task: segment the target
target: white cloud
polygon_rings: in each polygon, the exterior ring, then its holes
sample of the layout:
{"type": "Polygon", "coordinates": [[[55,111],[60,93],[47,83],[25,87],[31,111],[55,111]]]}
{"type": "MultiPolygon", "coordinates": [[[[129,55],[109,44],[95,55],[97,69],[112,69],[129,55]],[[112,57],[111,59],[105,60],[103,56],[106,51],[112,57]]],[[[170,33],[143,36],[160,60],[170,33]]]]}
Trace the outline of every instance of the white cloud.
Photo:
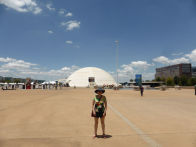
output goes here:
{"type": "Polygon", "coordinates": [[[194,49],[190,54],[184,55],[187,57],[190,59],[191,59],[192,62],[196,62],[196,49],[194,49]]]}
{"type": "Polygon", "coordinates": [[[72,17],[74,15],[70,12],[69,11],[66,15],[66,17],[72,17]]]}
{"type": "Polygon", "coordinates": [[[151,80],[155,78],[155,73],[153,72],[144,72],[146,73],[142,73],[142,79],[145,80],[151,80]]]}
{"type": "MultiPolygon", "coordinates": [[[[123,64],[118,71],[119,79],[120,83],[121,82],[129,81],[131,79],[135,79],[135,74],[141,74],[143,75],[143,79],[153,79],[154,77],[154,73],[153,73],[148,69],[151,67],[155,65],[151,64],[150,64],[145,61],[134,61],[129,64],[123,64]]],[[[115,77],[115,74],[112,75],[115,77]]]]}
{"type": "Polygon", "coordinates": [[[188,59],[184,57],[174,59],[170,59],[164,56],[159,56],[161,57],[154,58],[153,61],[159,63],[169,65],[177,64],[184,63],[189,63],[190,62],[189,59],[188,59]]]}
{"type": "Polygon", "coordinates": [[[133,67],[129,64],[128,65],[124,64],[120,67],[124,70],[120,70],[118,71],[127,73],[130,72],[128,73],[133,73],[134,71],[133,67]]]}
{"type": "Polygon", "coordinates": [[[191,63],[196,63],[196,49],[195,49],[190,52],[192,53],[187,54],[181,53],[183,52],[172,54],[174,56],[184,55],[183,56],[178,58],[170,59],[164,56],[157,57],[153,59],[153,61],[159,63],[167,65],[170,65],[184,63],[189,63],[193,62],[191,63]]]}
{"type": "Polygon", "coordinates": [[[69,40],[67,40],[66,43],[69,44],[73,44],[73,42],[69,40]]]}
{"type": "Polygon", "coordinates": [[[65,9],[61,9],[57,12],[61,15],[65,14],[66,10],[65,9]]]}
{"type": "Polygon", "coordinates": [[[185,54],[182,52],[178,53],[173,53],[172,56],[179,56],[185,54]]]}
{"type": "Polygon", "coordinates": [[[9,70],[5,69],[4,69],[0,67],[0,74],[5,75],[3,74],[9,73],[9,70]]]}
{"type": "Polygon", "coordinates": [[[38,14],[41,13],[42,9],[38,7],[36,7],[33,12],[34,14],[38,14]]]}
{"type": "Polygon", "coordinates": [[[26,68],[24,69],[29,68],[36,65],[37,64],[31,64],[33,63],[26,62],[22,60],[18,60],[14,59],[15,60],[10,61],[7,63],[2,65],[1,67],[5,69],[18,69],[23,68],[21,69],[26,68]]]}
{"type": "Polygon", "coordinates": [[[169,59],[168,58],[164,56],[159,56],[161,57],[154,58],[153,61],[156,62],[164,64],[168,64],[169,63],[169,59]]]}
{"type": "Polygon", "coordinates": [[[74,41],[68,40],[67,39],[66,44],[72,45],[71,46],[71,47],[79,49],[80,47],[80,46],[74,43],[72,42],[74,41]]]}
{"type": "Polygon", "coordinates": [[[8,58],[0,58],[0,63],[1,61],[0,68],[0,75],[3,76],[7,76],[18,77],[23,78],[30,77],[34,79],[39,79],[48,80],[56,80],[61,79],[67,77],[76,70],[80,68],[78,66],[64,67],[60,69],[55,69],[47,70],[43,68],[40,68],[39,65],[21,60],[10,58],[6,57],[8,58]]]}
{"type": "Polygon", "coordinates": [[[149,64],[145,61],[133,61],[132,63],[131,61],[131,66],[137,68],[141,68],[146,69],[151,66],[153,65],[149,64]]]}
{"type": "Polygon", "coordinates": [[[12,58],[6,57],[8,58],[1,58],[0,56],[0,62],[13,62],[17,60],[12,58]]]}
{"type": "Polygon", "coordinates": [[[66,22],[62,22],[61,24],[62,26],[66,26],[66,30],[71,31],[74,29],[79,28],[80,28],[80,22],[75,20],[73,20],[66,22]]]}
{"type": "MultiPolygon", "coordinates": [[[[119,81],[122,82],[128,81],[132,78],[134,74],[134,69],[129,65],[124,65],[126,64],[122,65],[120,69],[118,69],[118,73],[119,81]]],[[[112,73],[115,75],[113,75],[115,79],[116,77],[116,73],[112,73]]]]}
{"type": "Polygon", "coordinates": [[[68,67],[64,67],[60,69],[63,71],[67,71],[71,69],[68,67]]]}
{"type": "Polygon", "coordinates": [[[55,8],[52,7],[52,4],[46,4],[46,8],[51,11],[55,11],[55,8]]]}
{"type": "Polygon", "coordinates": [[[49,35],[50,34],[51,34],[55,33],[51,30],[48,30],[49,35]]]}
{"type": "Polygon", "coordinates": [[[74,65],[70,67],[64,67],[60,69],[54,69],[46,71],[47,70],[42,70],[32,71],[34,70],[28,71],[24,71],[23,74],[26,75],[31,75],[31,77],[35,78],[37,77],[38,79],[42,79],[50,81],[51,80],[56,80],[66,78],[70,75],[75,71],[79,69],[79,67],[78,66],[74,66],[74,65]]]}
{"type": "Polygon", "coordinates": [[[3,4],[9,8],[11,8],[19,12],[34,12],[32,13],[37,14],[41,13],[42,9],[39,7],[38,7],[37,3],[33,0],[0,0],[0,4],[3,4]]]}
{"type": "Polygon", "coordinates": [[[176,59],[170,60],[170,63],[173,64],[186,63],[190,63],[189,59],[188,59],[184,57],[180,57],[182,58],[178,58],[176,59]]]}

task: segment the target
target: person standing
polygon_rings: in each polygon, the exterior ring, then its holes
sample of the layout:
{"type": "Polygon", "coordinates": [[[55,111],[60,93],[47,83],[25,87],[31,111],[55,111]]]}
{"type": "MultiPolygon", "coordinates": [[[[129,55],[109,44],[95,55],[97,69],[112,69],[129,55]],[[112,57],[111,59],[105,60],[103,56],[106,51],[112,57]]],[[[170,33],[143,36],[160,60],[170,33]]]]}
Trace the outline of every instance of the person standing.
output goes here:
{"type": "Polygon", "coordinates": [[[140,89],[141,96],[143,96],[144,88],[141,84],[140,89]]]}
{"type": "Polygon", "coordinates": [[[96,95],[97,94],[93,100],[92,105],[92,115],[90,116],[94,117],[94,138],[98,137],[97,136],[98,122],[99,118],[100,118],[102,129],[103,135],[102,133],[103,138],[107,137],[105,135],[105,119],[107,107],[107,101],[105,96],[103,95],[102,95],[105,91],[104,89],[100,88],[99,88],[95,90],[96,95]]]}

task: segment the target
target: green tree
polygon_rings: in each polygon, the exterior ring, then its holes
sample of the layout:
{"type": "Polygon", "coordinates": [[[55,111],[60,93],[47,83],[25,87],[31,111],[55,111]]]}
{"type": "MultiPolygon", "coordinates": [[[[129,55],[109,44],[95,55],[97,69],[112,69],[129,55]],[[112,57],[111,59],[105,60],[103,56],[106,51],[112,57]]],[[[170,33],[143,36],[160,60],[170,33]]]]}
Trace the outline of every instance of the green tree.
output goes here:
{"type": "Polygon", "coordinates": [[[186,76],[182,76],[180,79],[182,87],[183,86],[187,86],[188,84],[188,78],[186,76]]]}
{"type": "Polygon", "coordinates": [[[166,82],[166,80],[163,76],[163,78],[161,78],[161,81],[166,82]]]}
{"type": "Polygon", "coordinates": [[[6,83],[11,83],[11,80],[5,80],[6,83]]]}
{"type": "Polygon", "coordinates": [[[135,80],[131,79],[130,78],[130,82],[133,82],[135,80]]]}
{"type": "Polygon", "coordinates": [[[14,83],[20,83],[20,79],[19,78],[15,78],[14,81],[14,83]]]}
{"type": "Polygon", "coordinates": [[[179,86],[183,86],[181,80],[179,82],[179,86]]]}
{"type": "Polygon", "coordinates": [[[196,85],[196,78],[192,78],[188,79],[188,86],[192,86],[196,85]]]}
{"type": "Polygon", "coordinates": [[[174,80],[173,79],[169,77],[168,79],[167,77],[166,84],[169,86],[174,86],[174,80]]]}
{"type": "Polygon", "coordinates": [[[175,76],[173,80],[174,80],[174,84],[177,85],[179,85],[180,81],[180,78],[177,76],[175,76]]]}
{"type": "Polygon", "coordinates": [[[188,78],[187,82],[187,86],[192,86],[192,78],[188,78]]]}
{"type": "Polygon", "coordinates": [[[161,78],[160,77],[156,77],[156,79],[155,80],[159,82],[161,81],[161,78]]]}
{"type": "Polygon", "coordinates": [[[191,78],[192,86],[195,85],[196,85],[196,78],[191,78]]]}

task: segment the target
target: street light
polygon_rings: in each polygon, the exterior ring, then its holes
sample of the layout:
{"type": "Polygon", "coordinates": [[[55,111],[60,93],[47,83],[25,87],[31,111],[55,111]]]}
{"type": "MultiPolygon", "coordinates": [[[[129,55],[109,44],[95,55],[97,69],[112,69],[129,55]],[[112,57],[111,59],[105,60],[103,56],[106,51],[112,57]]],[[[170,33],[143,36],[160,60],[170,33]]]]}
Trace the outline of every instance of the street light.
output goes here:
{"type": "Polygon", "coordinates": [[[119,41],[117,40],[115,41],[116,45],[116,77],[117,87],[119,85],[118,76],[118,68],[119,56],[118,57],[119,51],[119,41]]]}

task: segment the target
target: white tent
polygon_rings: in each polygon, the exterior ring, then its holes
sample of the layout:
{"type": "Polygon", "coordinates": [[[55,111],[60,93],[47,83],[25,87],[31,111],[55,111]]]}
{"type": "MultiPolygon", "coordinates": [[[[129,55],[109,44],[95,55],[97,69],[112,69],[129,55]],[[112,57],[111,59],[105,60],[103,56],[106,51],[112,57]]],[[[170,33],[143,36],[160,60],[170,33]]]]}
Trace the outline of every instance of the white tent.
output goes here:
{"type": "Polygon", "coordinates": [[[54,81],[50,81],[49,84],[56,84],[56,82],[54,81]]]}

